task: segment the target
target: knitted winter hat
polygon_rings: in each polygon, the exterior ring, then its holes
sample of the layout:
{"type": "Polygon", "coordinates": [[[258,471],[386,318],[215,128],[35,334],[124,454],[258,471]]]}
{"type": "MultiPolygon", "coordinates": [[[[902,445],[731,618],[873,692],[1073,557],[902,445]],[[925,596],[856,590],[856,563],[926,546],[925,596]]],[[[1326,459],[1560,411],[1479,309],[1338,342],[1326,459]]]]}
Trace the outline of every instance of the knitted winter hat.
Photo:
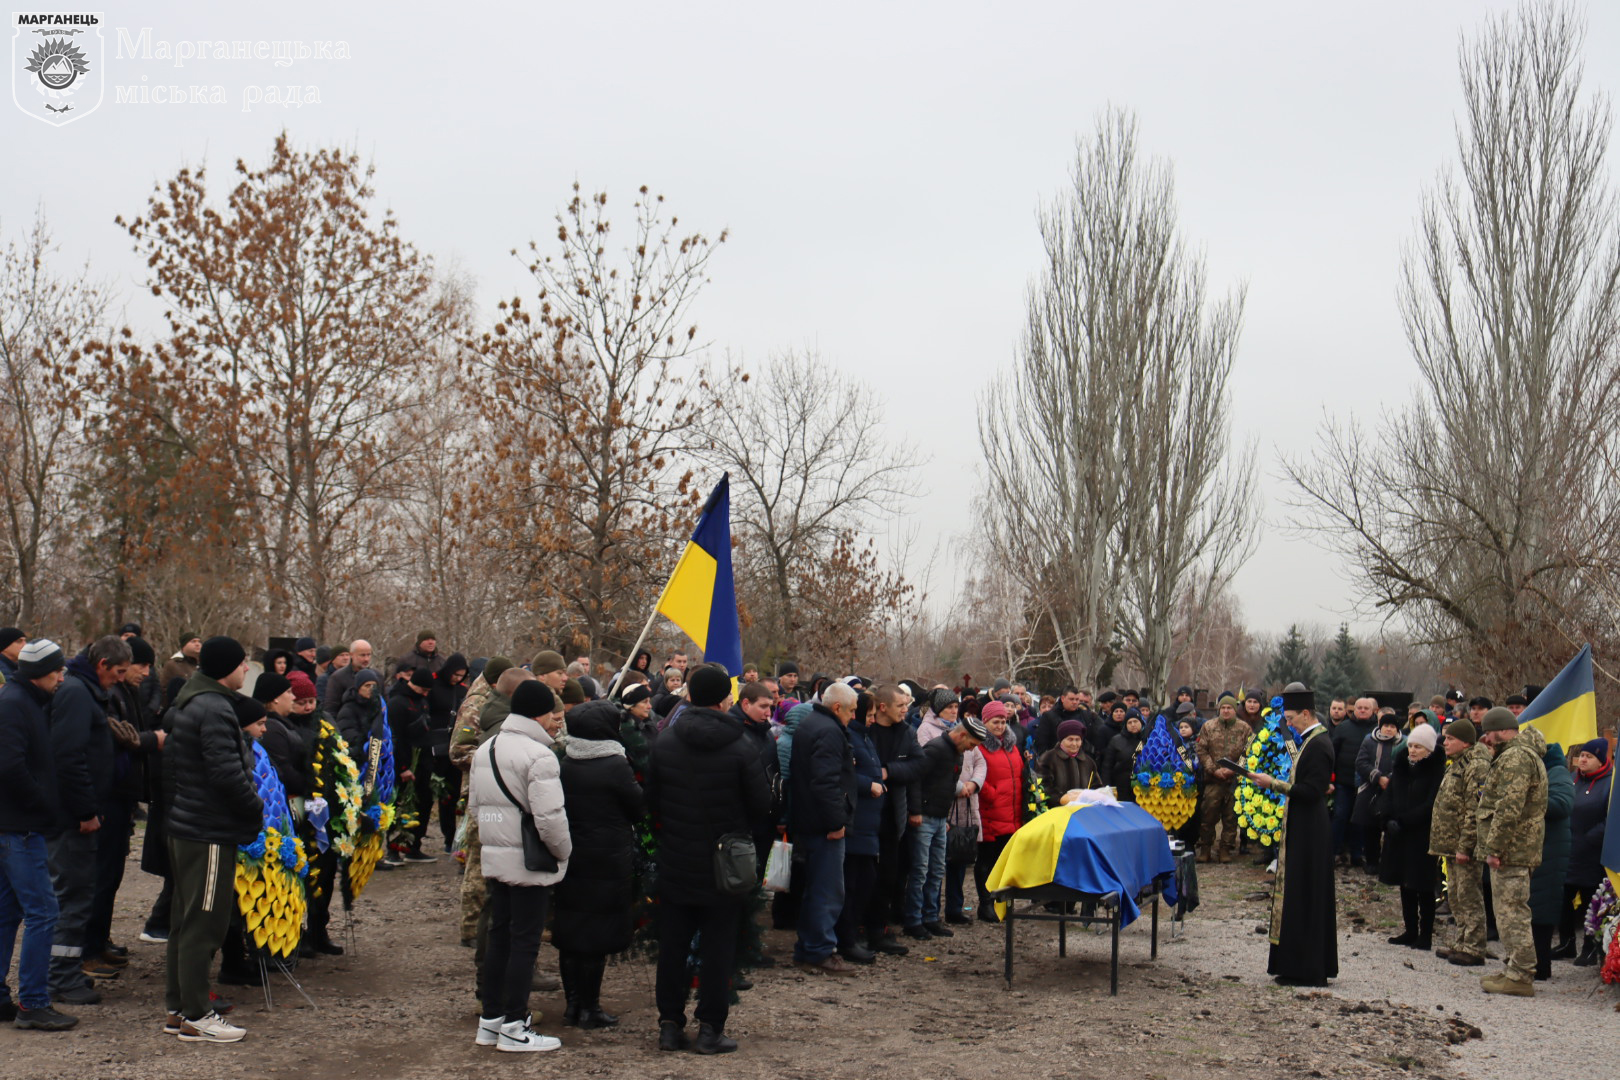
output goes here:
{"type": "Polygon", "coordinates": [[[295,670],[288,678],[295,700],[314,699],[317,695],[315,684],[304,671],[295,670]]]}
{"type": "Polygon", "coordinates": [[[49,639],[40,638],[29,642],[21,651],[18,658],[18,667],[19,677],[26,679],[39,679],[65,666],[65,657],[62,649],[49,639]]]}
{"type": "Polygon", "coordinates": [[[1060,742],[1070,736],[1084,737],[1086,733],[1084,725],[1078,720],[1070,719],[1059,723],[1057,730],[1057,737],[1060,742]]]}
{"type": "Polygon", "coordinates": [[[199,657],[199,669],[201,673],[215,680],[222,679],[236,670],[246,658],[246,652],[242,645],[233,638],[221,635],[209,638],[203,643],[199,657]]]}
{"type": "Polygon", "coordinates": [[[537,677],[557,671],[562,671],[566,669],[566,663],[560,653],[552,650],[545,650],[536,655],[531,664],[531,670],[537,677]]]}
{"type": "Polygon", "coordinates": [[[723,701],[731,692],[731,681],[724,669],[714,665],[704,664],[695,669],[688,680],[688,696],[692,705],[700,707],[713,707],[723,701]]]}
{"type": "MultiPolygon", "coordinates": [[[[254,700],[267,704],[274,701],[293,687],[289,677],[269,671],[260,674],[255,682],[252,694],[254,700]]],[[[309,696],[314,696],[312,692],[309,696]]]]}
{"type": "Polygon", "coordinates": [[[27,636],[19,628],[13,627],[0,628],[0,650],[4,650],[19,640],[27,636]]]}
{"type": "Polygon", "coordinates": [[[1477,743],[1478,734],[1472,722],[1466,718],[1459,718],[1446,725],[1444,731],[1445,735],[1458,739],[1470,745],[1477,743]]]}
{"type": "Polygon", "coordinates": [[[554,713],[557,707],[556,700],[549,687],[537,680],[525,680],[515,690],[512,697],[511,712],[516,715],[531,718],[554,713]]]}
{"type": "Polygon", "coordinates": [[[1483,718],[1482,726],[1484,732],[1517,730],[1519,726],[1518,720],[1511,711],[1505,707],[1493,707],[1487,711],[1483,718]]]}
{"type": "Polygon", "coordinates": [[[132,664],[151,666],[155,661],[155,652],[150,644],[137,635],[127,641],[132,653],[132,664]]]}
{"type": "Polygon", "coordinates": [[[1432,726],[1425,723],[1413,729],[1408,735],[1407,740],[1409,746],[1420,746],[1429,751],[1433,751],[1437,743],[1437,734],[1432,726]]]}

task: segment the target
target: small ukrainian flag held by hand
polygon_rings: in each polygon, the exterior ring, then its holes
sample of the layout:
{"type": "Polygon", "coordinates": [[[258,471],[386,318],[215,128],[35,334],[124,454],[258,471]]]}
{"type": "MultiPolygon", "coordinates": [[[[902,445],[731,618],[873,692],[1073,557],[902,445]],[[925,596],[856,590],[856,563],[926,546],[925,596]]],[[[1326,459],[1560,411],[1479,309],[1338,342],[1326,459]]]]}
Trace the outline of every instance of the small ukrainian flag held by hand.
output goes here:
{"type": "Polygon", "coordinates": [[[1590,645],[1586,645],[1535,698],[1519,717],[1519,729],[1534,725],[1549,744],[1559,744],[1567,751],[1597,737],[1595,688],[1590,645]]]}
{"type": "Polygon", "coordinates": [[[675,570],[661,594],[656,609],[688,635],[704,653],[704,662],[722,664],[735,681],[742,669],[742,650],[732,565],[729,514],[729,474],[725,474],[711,493],[694,531],[675,570]]]}

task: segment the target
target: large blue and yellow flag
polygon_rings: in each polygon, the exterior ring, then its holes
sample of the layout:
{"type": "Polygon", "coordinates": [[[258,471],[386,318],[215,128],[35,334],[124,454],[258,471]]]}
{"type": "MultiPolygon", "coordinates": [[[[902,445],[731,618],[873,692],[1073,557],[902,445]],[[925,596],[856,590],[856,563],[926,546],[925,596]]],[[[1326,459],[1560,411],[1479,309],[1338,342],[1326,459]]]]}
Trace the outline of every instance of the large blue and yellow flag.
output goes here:
{"type": "Polygon", "coordinates": [[[1520,729],[1534,724],[1549,745],[1557,743],[1569,752],[1574,747],[1597,737],[1597,722],[1595,689],[1590,645],[1586,645],[1536,697],[1518,718],[1520,729]]]}
{"type": "Polygon", "coordinates": [[[1611,769],[1610,782],[1610,797],[1605,829],[1604,841],[1601,851],[1601,861],[1616,892],[1620,895],[1620,797],[1616,797],[1616,792],[1620,790],[1620,785],[1615,780],[1616,770],[1611,769]]]}
{"type": "MultiPolygon", "coordinates": [[[[1051,808],[1013,833],[987,879],[985,888],[990,892],[1055,884],[1083,893],[1098,895],[1118,893],[1122,925],[1127,925],[1139,915],[1137,900],[1142,890],[1158,878],[1164,877],[1163,896],[1172,905],[1178,900],[1174,878],[1175,866],[1164,827],[1137,804],[1091,805],[1072,803],[1051,808]]],[[[1005,914],[1003,901],[997,901],[998,913],[1005,914]]]]}
{"type": "Polygon", "coordinates": [[[656,610],[682,629],[703,652],[704,662],[722,664],[735,681],[742,671],[742,650],[732,565],[729,514],[729,474],[725,474],[712,491],[696,527],[675,570],[659,598],[656,610]]]}

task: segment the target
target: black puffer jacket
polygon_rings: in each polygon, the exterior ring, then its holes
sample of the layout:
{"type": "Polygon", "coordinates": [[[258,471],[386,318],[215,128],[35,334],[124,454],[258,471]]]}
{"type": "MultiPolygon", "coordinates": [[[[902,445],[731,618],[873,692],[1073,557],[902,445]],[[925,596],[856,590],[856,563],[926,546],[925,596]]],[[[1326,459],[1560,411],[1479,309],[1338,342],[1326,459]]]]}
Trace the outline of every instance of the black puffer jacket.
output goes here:
{"type": "Polygon", "coordinates": [[[1570,816],[1572,842],[1565,877],[1567,883],[1590,888],[1603,880],[1604,874],[1601,857],[1605,837],[1612,769],[1606,764],[1601,773],[1593,778],[1575,773],[1573,779],[1575,799],[1570,816]]]}
{"type": "Polygon", "coordinates": [[[767,811],[771,795],[756,750],[743,736],[741,724],[714,709],[695,707],[684,710],[678,724],[662,733],[652,746],[648,782],[648,804],[658,830],[658,894],[668,902],[699,905],[727,902],[715,888],[713,863],[715,843],[727,834],[750,834],[752,821],[767,811]]]}
{"type": "Polygon", "coordinates": [[[397,771],[411,770],[412,749],[426,749],[430,746],[426,695],[419,693],[406,681],[396,681],[386,697],[388,721],[393,737],[397,771]]]}
{"type": "Polygon", "coordinates": [[[596,701],[577,706],[567,717],[569,735],[561,768],[561,781],[573,850],[564,879],[555,887],[556,923],[552,941],[560,950],[601,956],[622,951],[630,945],[632,930],[635,824],[644,814],[644,797],[617,736],[620,720],[618,708],[608,701],[596,701]]]}
{"type": "Polygon", "coordinates": [[[278,775],[289,796],[308,796],[312,794],[314,782],[313,765],[314,748],[318,732],[318,723],[311,724],[313,717],[292,715],[283,718],[272,714],[268,719],[262,744],[276,769],[278,775]]]}
{"type": "Polygon", "coordinates": [[[890,770],[886,785],[889,789],[880,834],[895,838],[903,836],[910,815],[921,814],[921,793],[919,781],[926,765],[914,729],[903,721],[887,726],[869,722],[868,729],[882,766],[890,770]]]}
{"type": "MultiPolygon", "coordinates": [[[[337,715],[336,725],[340,734],[357,764],[363,766],[362,758],[368,740],[373,737],[380,737],[383,733],[381,704],[375,696],[369,699],[362,699],[352,686],[346,693],[337,715]]],[[[372,692],[376,695],[381,686],[372,692]]]]}
{"type": "Polygon", "coordinates": [[[1398,823],[1396,831],[1385,835],[1379,878],[1386,884],[1433,893],[1437,871],[1437,860],[1428,854],[1434,806],[1446,768],[1445,755],[1433,751],[1421,762],[1413,764],[1404,745],[1394,755],[1390,785],[1381,801],[1385,820],[1398,823]]]}
{"type": "Polygon", "coordinates": [[[59,793],[55,782],[48,714],[51,697],[29,681],[18,678],[0,687],[0,831],[56,835],[60,828],[59,793]]]}
{"type": "Polygon", "coordinates": [[[209,844],[248,844],[256,838],[262,824],[263,806],[252,781],[253,757],[230,702],[233,692],[200,672],[188,679],[167,719],[172,726],[164,748],[164,781],[169,797],[168,831],[171,838],[209,844]]]}
{"type": "Polygon", "coordinates": [[[920,813],[928,817],[945,817],[950,814],[956,795],[956,790],[961,770],[963,756],[951,741],[947,733],[936,737],[922,748],[921,756],[924,763],[919,773],[920,813]]]}

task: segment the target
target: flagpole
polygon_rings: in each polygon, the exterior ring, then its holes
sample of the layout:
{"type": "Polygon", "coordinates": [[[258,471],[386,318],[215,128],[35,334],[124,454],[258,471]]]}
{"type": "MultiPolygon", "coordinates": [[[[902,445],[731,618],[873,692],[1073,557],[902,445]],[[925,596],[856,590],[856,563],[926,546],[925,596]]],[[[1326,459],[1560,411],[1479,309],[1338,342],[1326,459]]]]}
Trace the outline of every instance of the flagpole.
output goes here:
{"type": "MultiPolygon", "coordinates": [[[[614,679],[608,690],[607,697],[611,700],[639,652],[658,614],[658,603],[655,603],[653,610],[623,666],[616,674],[614,679]]],[[[649,666],[648,678],[650,683],[651,670],[649,666]]],[[[663,600],[661,592],[659,603],[663,600]]]]}

